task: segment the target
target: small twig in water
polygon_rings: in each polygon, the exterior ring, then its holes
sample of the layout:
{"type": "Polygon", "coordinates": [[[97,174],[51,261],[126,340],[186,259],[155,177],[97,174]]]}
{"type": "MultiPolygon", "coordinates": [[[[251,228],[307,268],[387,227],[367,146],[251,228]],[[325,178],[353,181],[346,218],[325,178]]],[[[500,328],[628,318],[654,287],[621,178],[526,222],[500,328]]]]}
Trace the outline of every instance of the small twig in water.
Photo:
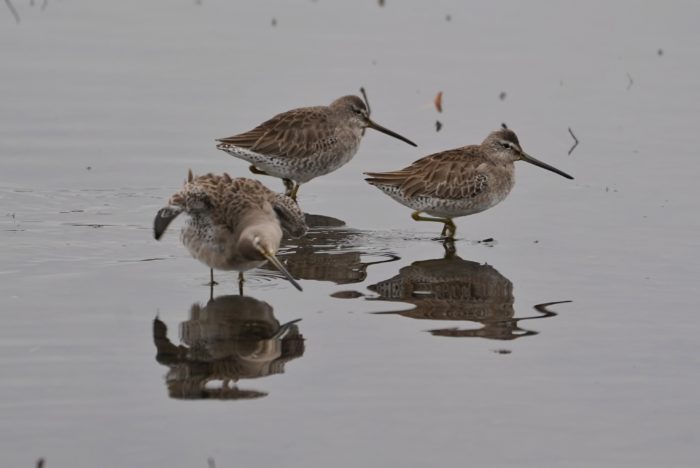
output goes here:
{"type": "MultiPolygon", "coordinates": [[[[361,86],[360,91],[363,97],[367,110],[367,116],[369,117],[371,114],[370,106],[368,100],[366,92],[363,86],[362,88],[361,86]]],[[[362,131],[362,136],[364,136],[366,129],[367,128],[363,128],[362,131]]]]}
{"type": "Polygon", "coordinates": [[[578,146],[579,142],[579,141],[575,135],[570,127],[568,127],[568,131],[574,140],[574,144],[573,145],[570,149],[568,153],[568,155],[571,155],[575,148],[578,146]]]}
{"type": "Polygon", "coordinates": [[[627,73],[628,83],[628,85],[626,89],[629,90],[632,86],[634,83],[634,81],[632,77],[629,73],[627,73]]]}
{"type": "Polygon", "coordinates": [[[4,0],[15,19],[17,23],[20,23],[21,20],[19,15],[18,13],[11,2],[11,0],[4,0]]]}
{"type": "Polygon", "coordinates": [[[365,87],[361,87],[360,90],[361,93],[365,102],[366,108],[367,106],[368,115],[372,114],[371,113],[370,107],[365,89],[363,88],[365,87]]]}

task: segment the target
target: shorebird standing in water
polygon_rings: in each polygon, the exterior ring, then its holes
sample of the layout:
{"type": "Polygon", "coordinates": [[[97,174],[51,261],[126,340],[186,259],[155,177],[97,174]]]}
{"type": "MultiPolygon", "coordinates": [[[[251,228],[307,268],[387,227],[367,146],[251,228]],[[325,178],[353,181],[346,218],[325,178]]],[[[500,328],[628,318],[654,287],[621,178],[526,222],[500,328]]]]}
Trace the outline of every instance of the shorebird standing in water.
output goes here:
{"type": "Polygon", "coordinates": [[[309,107],[294,109],[277,115],[247,132],[225,138],[218,139],[217,147],[233,156],[251,162],[251,172],[282,178],[287,190],[286,194],[295,200],[300,185],[320,176],[333,172],[350,161],[357,151],[365,128],[371,128],[401,140],[415,147],[413,142],[402,136],[377,124],[370,119],[368,108],[360,98],[351,94],[335,100],[328,106],[309,107]]]}
{"type": "Polygon", "coordinates": [[[232,178],[227,174],[220,175],[208,174],[196,177],[189,171],[187,181],[182,189],[170,197],[167,206],[159,210],[154,221],[154,237],[159,240],[171,222],[181,213],[186,213],[189,217],[181,232],[181,240],[193,257],[210,267],[211,286],[215,285],[212,269],[239,271],[239,292],[243,294],[243,272],[261,266],[268,260],[301,292],[301,287],[275,256],[284,231],[293,236],[302,236],[307,230],[303,214],[296,203],[288,197],[271,191],[258,181],[244,178],[232,178]]]}
{"type": "Polygon", "coordinates": [[[453,218],[482,212],[504,200],[514,186],[514,161],[522,160],[551,171],[569,179],[573,177],[526,154],[522,149],[515,133],[503,125],[502,129],[490,133],[480,145],[472,145],[433,154],[420,159],[404,169],[381,173],[367,173],[367,182],[381,190],[400,203],[414,210],[412,216],[415,221],[430,221],[444,223],[442,234],[453,240],[456,229],[453,218]],[[423,212],[435,217],[425,217],[423,212]]]}

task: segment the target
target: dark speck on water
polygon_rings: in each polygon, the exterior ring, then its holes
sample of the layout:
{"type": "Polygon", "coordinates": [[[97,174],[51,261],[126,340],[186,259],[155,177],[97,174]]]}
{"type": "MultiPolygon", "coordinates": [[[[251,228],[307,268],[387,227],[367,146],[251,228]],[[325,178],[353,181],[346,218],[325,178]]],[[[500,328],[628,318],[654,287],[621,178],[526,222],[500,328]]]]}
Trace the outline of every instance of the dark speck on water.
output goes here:
{"type": "Polygon", "coordinates": [[[507,93],[504,91],[502,91],[499,95],[499,99],[503,101],[504,100],[506,99],[507,93]]]}
{"type": "Polygon", "coordinates": [[[437,132],[439,132],[441,129],[443,125],[438,119],[435,123],[436,131],[437,132]]]}
{"type": "Polygon", "coordinates": [[[361,297],[365,296],[361,292],[348,290],[350,291],[338,291],[331,294],[330,296],[334,298],[345,299],[352,299],[361,297]]]}

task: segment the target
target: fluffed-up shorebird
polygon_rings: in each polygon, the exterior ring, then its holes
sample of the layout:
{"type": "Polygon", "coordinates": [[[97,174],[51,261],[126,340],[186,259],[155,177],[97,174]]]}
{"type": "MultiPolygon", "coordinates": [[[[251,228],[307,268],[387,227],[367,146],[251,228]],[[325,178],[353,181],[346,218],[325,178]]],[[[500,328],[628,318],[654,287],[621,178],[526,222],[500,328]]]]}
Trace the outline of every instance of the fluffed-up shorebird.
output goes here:
{"type": "Polygon", "coordinates": [[[335,100],[328,106],[297,108],[277,115],[249,131],[236,135],[219,139],[217,147],[233,156],[251,162],[251,172],[282,178],[287,190],[286,194],[295,200],[300,185],[320,176],[333,172],[350,161],[357,151],[365,129],[372,128],[416,147],[412,141],[370,120],[368,108],[358,96],[348,95],[335,100]]]}
{"type": "Polygon", "coordinates": [[[181,213],[186,213],[188,218],[181,231],[181,240],[193,257],[210,267],[211,284],[214,284],[213,269],[239,272],[239,290],[242,296],[243,272],[261,266],[268,260],[301,292],[301,287],[276,257],[284,231],[293,236],[302,236],[307,230],[303,214],[296,203],[288,197],[271,191],[258,181],[245,178],[232,178],[227,174],[220,175],[208,174],[195,177],[190,170],[184,187],[170,198],[166,207],[159,210],[154,221],[154,237],[159,240],[171,222],[181,213]]]}
{"type": "Polygon", "coordinates": [[[490,133],[480,145],[471,145],[437,153],[421,158],[402,170],[379,173],[366,173],[368,183],[378,188],[400,203],[414,210],[412,216],[415,221],[430,221],[444,223],[442,234],[453,240],[456,229],[453,218],[479,213],[494,206],[506,198],[515,184],[514,162],[520,160],[525,161],[570,179],[574,177],[536,159],[524,152],[515,133],[504,125],[502,129],[490,133]],[[427,218],[423,213],[433,216],[427,218]]]}

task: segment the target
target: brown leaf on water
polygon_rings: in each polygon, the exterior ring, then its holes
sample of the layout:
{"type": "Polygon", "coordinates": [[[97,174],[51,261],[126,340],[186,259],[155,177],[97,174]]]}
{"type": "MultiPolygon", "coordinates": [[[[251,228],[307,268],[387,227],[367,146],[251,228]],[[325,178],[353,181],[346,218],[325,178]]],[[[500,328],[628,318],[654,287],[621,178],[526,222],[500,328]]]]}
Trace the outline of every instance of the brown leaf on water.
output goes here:
{"type": "Polygon", "coordinates": [[[442,111],[442,100],[443,92],[441,91],[439,92],[438,92],[435,98],[434,103],[437,110],[440,114],[442,111]]]}

